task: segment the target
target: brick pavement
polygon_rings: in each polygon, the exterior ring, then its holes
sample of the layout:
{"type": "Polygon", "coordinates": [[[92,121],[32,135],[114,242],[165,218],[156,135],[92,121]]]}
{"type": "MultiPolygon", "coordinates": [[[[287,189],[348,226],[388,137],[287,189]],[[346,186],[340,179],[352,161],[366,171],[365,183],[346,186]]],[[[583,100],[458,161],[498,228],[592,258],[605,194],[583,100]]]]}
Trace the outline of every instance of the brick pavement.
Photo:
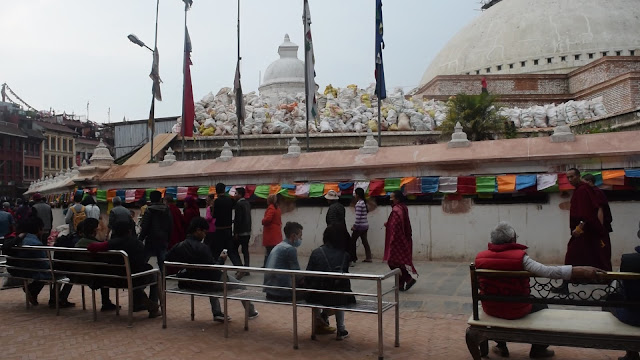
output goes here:
{"type": "MultiPolygon", "coordinates": [[[[299,309],[299,350],[292,349],[291,311],[289,307],[263,304],[255,304],[261,315],[251,322],[248,333],[243,330],[243,307],[237,302],[230,302],[230,315],[234,318],[230,325],[230,338],[224,339],[223,324],[213,323],[207,299],[196,298],[196,321],[190,321],[188,297],[168,294],[168,329],[161,329],[161,319],[147,319],[144,312],[136,313],[133,329],[126,328],[126,316],[116,317],[114,313],[99,313],[97,322],[93,322],[90,310],[82,311],[80,307],[61,310],[61,316],[55,317],[55,311],[46,307],[47,294],[44,290],[39,299],[41,305],[30,310],[25,310],[23,293],[20,289],[0,290],[0,332],[3,342],[0,359],[209,359],[223,356],[233,359],[377,359],[376,317],[372,315],[347,313],[345,321],[351,337],[339,342],[330,335],[319,336],[317,341],[310,340],[310,309],[299,309]]],[[[401,294],[401,347],[393,348],[393,312],[385,312],[385,359],[470,359],[463,336],[466,327],[468,296],[467,264],[451,263],[418,263],[418,269],[422,275],[413,290],[401,294]]],[[[622,352],[559,347],[554,347],[557,359],[616,359],[622,352]]],[[[510,344],[511,359],[528,359],[528,345],[510,344]]],[[[387,266],[381,263],[357,265],[351,272],[383,272],[387,266]]],[[[70,298],[80,305],[80,289],[75,286],[70,298]]],[[[257,275],[245,279],[250,282],[262,281],[257,275]]],[[[127,304],[126,293],[120,293],[121,304],[127,304]]],[[[362,285],[354,284],[354,290],[362,285]]]]}

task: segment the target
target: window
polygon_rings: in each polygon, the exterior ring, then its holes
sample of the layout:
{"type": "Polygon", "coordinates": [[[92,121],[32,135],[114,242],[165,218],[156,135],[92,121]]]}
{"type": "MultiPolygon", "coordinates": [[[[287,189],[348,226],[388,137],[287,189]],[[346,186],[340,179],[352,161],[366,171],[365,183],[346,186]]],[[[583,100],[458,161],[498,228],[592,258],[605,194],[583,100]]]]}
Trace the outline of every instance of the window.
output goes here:
{"type": "Polygon", "coordinates": [[[608,56],[608,52],[606,51],[605,51],[601,53],[603,57],[608,56]]]}
{"type": "Polygon", "coordinates": [[[62,138],[58,138],[58,141],[57,150],[60,151],[62,150],[62,144],[63,140],[62,138]]]}
{"type": "Polygon", "coordinates": [[[574,59],[577,60],[575,61],[580,60],[581,55],[580,54],[576,54],[574,57],[574,59]]]}
{"type": "Polygon", "coordinates": [[[470,75],[470,72],[467,72],[466,75],[470,75]]]}
{"type": "Polygon", "coordinates": [[[35,175],[34,179],[39,179],[41,178],[40,167],[36,166],[35,169],[35,175]]]}
{"type": "Polygon", "coordinates": [[[547,64],[552,64],[553,58],[547,58],[547,64]]]}
{"type": "Polygon", "coordinates": [[[67,143],[66,139],[62,139],[63,147],[62,145],[62,150],[66,152],[67,150],[67,143]]]}
{"type": "Polygon", "coordinates": [[[514,64],[512,63],[513,64],[509,64],[509,68],[512,69],[514,68],[514,64]]]}
{"type": "Polygon", "coordinates": [[[24,166],[23,171],[23,177],[25,178],[29,178],[29,168],[31,167],[27,166],[24,166]]]}
{"type": "Polygon", "coordinates": [[[62,161],[63,167],[62,165],[62,169],[66,169],[67,167],[67,157],[63,157],[62,161]]]}
{"type": "Polygon", "coordinates": [[[479,75],[480,74],[480,70],[476,70],[476,75],[479,75]]]}
{"type": "Polygon", "coordinates": [[[44,142],[44,149],[47,150],[49,149],[50,138],[48,135],[44,142]]]}
{"type": "Polygon", "coordinates": [[[485,71],[486,69],[486,73],[490,73],[491,72],[491,68],[486,68],[485,71]]]}
{"type": "Polygon", "coordinates": [[[47,155],[45,156],[44,157],[44,168],[49,168],[49,156],[47,155]]]}
{"type": "Polygon", "coordinates": [[[567,57],[565,56],[561,56],[561,60],[562,62],[566,62],[567,61],[567,57]]]}
{"type": "Polygon", "coordinates": [[[502,65],[498,65],[497,67],[497,71],[501,71],[502,69],[502,65]]]}
{"type": "Polygon", "coordinates": [[[622,55],[622,51],[616,51],[616,56],[621,56],[622,55]]]}
{"type": "Polygon", "coordinates": [[[9,138],[8,141],[8,149],[11,150],[12,148],[13,143],[13,139],[11,138],[9,138]]]}
{"type": "Polygon", "coordinates": [[[538,59],[534,59],[534,65],[538,65],[539,64],[539,60],[538,59]]]}
{"type": "Polygon", "coordinates": [[[31,166],[33,167],[30,167],[30,179],[36,179],[35,174],[35,167],[31,166]]]}
{"type": "Polygon", "coordinates": [[[630,56],[635,56],[635,50],[630,50],[629,53],[630,56]]]}
{"type": "Polygon", "coordinates": [[[72,152],[73,152],[73,139],[70,139],[68,140],[69,144],[69,151],[72,152]]]}
{"type": "Polygon", "coordinates": [[[526,65],[526,61],[521,61],[521,67],[525,67],[526,65]]]}
{"type": "Polygon", "coordinates": [[[589,59],[593,59],[595,54],[593,53],[589,53],[588,56],[589,59]]]}
{"type": "Polygon", "coordinates": [[[15,173],[17,175],[19,175],[22,171],[22,163],[20,162],[16,162],[15,173]]]}

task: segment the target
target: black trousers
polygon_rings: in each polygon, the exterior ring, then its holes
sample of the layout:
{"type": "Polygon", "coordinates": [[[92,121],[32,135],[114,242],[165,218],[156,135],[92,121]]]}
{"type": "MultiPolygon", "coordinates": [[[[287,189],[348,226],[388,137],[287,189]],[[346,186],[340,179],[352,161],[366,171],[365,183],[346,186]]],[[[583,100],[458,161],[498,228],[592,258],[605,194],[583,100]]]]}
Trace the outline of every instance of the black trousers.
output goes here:
{"type": "Polygon", "coordinates": [[[238,247],[235,243],[233,237],[231,228],[227,229],[217,229],[214,235],[212,253],[213,257],[217,258],[222,250],[226,248],[228,252],[227,254],[229,259],[234,266],[241,266],[243,265],[238,253],[238,247]]]}
{"type": "Polygon", "coordinates": [[[241,236],[238,236],[238,238],[234,246],[234,248],[238,253],[238,248],[240,247],[243,255],[244,265],[245,266],[250,266],[250,265],[249,242],[251,237],[250,235],[245,235],[241,236]]]}

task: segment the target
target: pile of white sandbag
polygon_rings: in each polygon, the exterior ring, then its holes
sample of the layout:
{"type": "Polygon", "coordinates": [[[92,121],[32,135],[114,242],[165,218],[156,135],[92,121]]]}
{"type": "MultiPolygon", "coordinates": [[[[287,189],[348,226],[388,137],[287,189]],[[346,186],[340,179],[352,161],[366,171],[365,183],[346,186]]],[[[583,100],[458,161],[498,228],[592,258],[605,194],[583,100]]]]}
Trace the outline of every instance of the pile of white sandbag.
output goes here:
{"type": "MultiPolygon", "coordinates": [[[[309,132],[333,133],[366,132],[369,128],[374,132],[378,131],[378,115],[377,100],[374,95],[375,84],[371,84],[367,89],[360,89],[355,84],[341,89],[328,85],[323,93],[317,94],[318,114],[315,120],[309,123],[309,132]]],[[[294,95],[281,93],[276,96],[259,96],[254,92],[244,95],[245,119],[240,129],[241,134],[302,134],[306,132],[306,108],[304,92],[294,95]]],[[[446,119],[448,108],[445,103],[432,100],[426,101],[415,99],[406,99],[404,93],[400,88],[387,93],[387,99],[382,101],[380,126],[383,131],[432,131],[446,119]]],[[[223,88],[215,96],[211,92],[195,104],[194,135],[199,136],[237,135],[238,128],[234,94],[232,88],[223,88]]],[[[173,132],[179,133],[181,128],[181,118],[173,128],[173,132]]]]}
{"type": "Polygon", "coordinates": [[[599,97],[591,100],[575,101],[569,101],[560,105],[550,104],[542,106],[533,106],[529,108],[522,109],[518,108],[501,108],[498,113],[514,123],[517,128],[544,128],[557,126],[559,121],[570,124],[583,120],[588,120],[596,117],[605,116],[607,112],[603,104],[603,98],[599,97]]]}

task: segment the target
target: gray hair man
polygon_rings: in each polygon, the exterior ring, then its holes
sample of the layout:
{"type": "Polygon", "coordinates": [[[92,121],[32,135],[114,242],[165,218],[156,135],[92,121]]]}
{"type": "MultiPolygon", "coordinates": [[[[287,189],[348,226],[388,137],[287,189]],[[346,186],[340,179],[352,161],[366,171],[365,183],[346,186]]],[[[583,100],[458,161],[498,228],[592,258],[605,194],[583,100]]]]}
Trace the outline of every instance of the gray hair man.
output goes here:
{"type": "MultiPolygon", "coordinates": [[[[527,246],[517,243],[518,236],[512,225],[507,222],[500,222],[492,229],[490,237],[491,241],[488,245],[488,249],[479,253],[476,257],[475,264],[478,269],[502,270],[511,271],[528,271],[536,276],[554,279],[573,280],[595,280],[598,273],[603,271],[592,267],[581,267],[568,265],[562,266],[547,266],[532,259],[526,254],[527,246]]],[[[484,293],[490,295],[530,296],[529,278],[483,278],[480,283],[484,293]]],[[[522,318],[531,313],[548,308],[545,304],[513,303],[482,301],[483,312],[489,315],[510,320],[522,318]]],[[[532,344],[529,356],[533,358],[542,358],[554,356],[553,350],[547,349],[548,345],[532,344]]],[[[508,357],[509,353],[506,342],[498,342],[492,351],[503,357],[508,357]]]]}
{"type": "Polygon", "coordinates": [[[109,214],[109,223],[108,225],[109,229],[112,229],[113,225],[119,221],[128,222],[133,222],[130,211],[122,205],[122,200],[119,196],[115,196],[112,201],[114,206],[109,214]]]}

